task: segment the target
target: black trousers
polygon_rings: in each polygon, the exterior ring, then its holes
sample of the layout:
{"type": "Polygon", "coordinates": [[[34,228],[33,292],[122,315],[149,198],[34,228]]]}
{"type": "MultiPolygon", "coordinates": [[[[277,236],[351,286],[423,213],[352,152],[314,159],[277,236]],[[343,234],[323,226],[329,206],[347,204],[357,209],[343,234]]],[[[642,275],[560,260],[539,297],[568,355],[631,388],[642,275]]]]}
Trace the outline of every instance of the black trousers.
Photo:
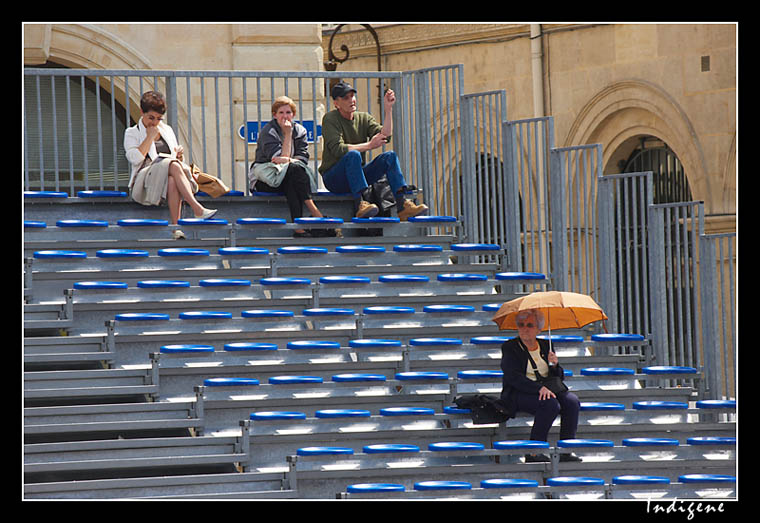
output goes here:
{"type": "Polygon", "coordinates": [[[312,199],[310,180],[306,170],[301,166],[291,163],[288,168],[281,184],[279,187],[272,187],[260,180],[255,182],[255,190],[263,192],[284,193],[286,197],[292,220],[303,216],[303,205],[306,200],[312,199]]]}

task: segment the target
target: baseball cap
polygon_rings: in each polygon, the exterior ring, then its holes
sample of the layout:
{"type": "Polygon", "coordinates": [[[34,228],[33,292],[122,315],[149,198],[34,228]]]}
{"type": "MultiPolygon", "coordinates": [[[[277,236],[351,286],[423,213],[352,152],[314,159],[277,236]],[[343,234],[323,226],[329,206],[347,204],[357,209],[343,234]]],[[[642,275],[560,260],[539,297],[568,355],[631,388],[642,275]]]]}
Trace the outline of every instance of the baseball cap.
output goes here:
{"type": "Polygon", "coordinates": [[[350,84],[343,82],[339,82],[333,86],[331,90],[331,96],[333,99],[338,98],[345,96],[350,92],[358,92],[350,84]]]}

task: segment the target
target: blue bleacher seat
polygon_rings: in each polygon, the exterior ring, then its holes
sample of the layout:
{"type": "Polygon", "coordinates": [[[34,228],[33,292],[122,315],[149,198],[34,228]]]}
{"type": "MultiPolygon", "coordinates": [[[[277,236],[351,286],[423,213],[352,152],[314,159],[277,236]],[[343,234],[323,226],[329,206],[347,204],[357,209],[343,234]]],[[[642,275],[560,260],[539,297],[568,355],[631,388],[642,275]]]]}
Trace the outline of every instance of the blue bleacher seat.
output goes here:
{"type": "Polygon", "coordinates": [[[462,481],[448,481],[436,480],[434,481],[423,481],[414,483],[414,490],[422,491],[435,490],[470,490],[472,487],[470,483],[462,481]]]}
{"type": "Polygon", "coordinates": [[[144,250],[134,249],[105,249],[96,251],[96,257],[101,258],[145,258],[149,256],[149,252],[144,250]]]}
{"type": "Polygon", "coordinates": [[[480,487],[485,489],[490,488],[513,488],[534,487],[538,487],[538,481],[529,479],[509,478],[493,478],[480,481],[480,487]]]}
{"type": "Polygon", "coordinates": [[[228,220],[220,218],[182,218],[178,220],[178,224],[184,226],[203,226],[214,225],[219,226],[224,225],[228,225],[228,220]]]}
{"type": "Polygon", "coordinates": [[[713,409],[736,408],[736,400],[700,400],[696,402],[696,407],[702,409],[713,409]]]}
{"type": "Polygon", "coordinates": [[[382,246],[362,245],[340,245],[335,248],[336,252],[348,254],[373,254],[382,253],[386,252],[386,248],[382,246]]]}
{"type": "Polygon", "coordinates": [[[373,339],[361,339],[349,340],[349,346],[353,348],[380,348],[401,347],[401,343],[400,340],[382,339],[373,339]]]}
{"type": "Polygon", "coordinates": [[[337,382],[375,382],[377,381],[382,382],[386,381],[386,377],[381,374],[357,373],[348,373],[344,374],[340,374],[331,376],[332,381],[337,382]]]}
{"type": "Polygon", "coordinates": [[[394,252],[403,252],[407,253],[412,252],[442,252],[443,248],[439,245],[419,244],[400,244],[393,247],[394,252]]]}
{"type": "Polygon", "coordinates": [[[274,286],[287,285],[310,285],[312,281],[307,278],[289,277],[268,277],[262,278],[258,282],[262,285],[274,286]]]}
{"type": "Polygon", "coordinates": [[[660,476],[642,475],[624,475],[620,476],[612,477],[612,483],[620,485],[631,485],[654,484],[669,484],[670,482],[669,478],[660,476]]]}
{"type": "Polygon", "coordinates": [[[112,190],[83,190],[77,192],[77,197],[82,198],[97,198],[118,197],[120,198],[127,197],[128,193],[124,191],[112,190]]]}
{"type": "Polygon", "coordinates": [[[279,385],[302,384],[318,384],[323,383],[323,379],[317,376],[295,375],[290,375],[286,376],[274,376],[269,378],[268,381],[271,384],[279,385]]]}
{"type": "Polygon", "coordinates": [[[217,278],[212,278],[208,279],[199,280],[199,286],[204,287],[213,287],[236,286],[250,286],[252,281],[245,279],[239,279],[217,278]]]}
{"type": "Polygon", "coordinates": [[[594,368],[585,368],[581,369],[580,374],[586,376],[604,376],[627,375],[632,375],[636,373],[633,369],[625,368],[597,367],[594,368]]]}
{"type": "Polygon", "coordinates": [[[437,274],[437,281],[448,282],[462,282],[483,281],[487,281],[488,279],[487,275],[483,274],[465,273],[446,273],[442,274],[437,274]]]}
{"type": "Polygon", "coordinates": [[[128,288],[128,284],[124,282],[110,281],[82,281],[80,282],[75,282],[73,286],[74,289],[86,290],[103,289],[123,289],[128,288]]]}
{"type": "Polygon", "coordinates": [[[448,380],[448,374],[444,372],[426,371],[411,371],[409,372],[399,372],[395,374],[395,379],[400,380],[448,380]]]}
{"type": "Polygon", "coordinates": [[[137,282],[137,288],[181,288],[190,287],[190,282],[181,280],[143,280],[137,282]]]}
{"type": "Polygon", "coordinates": [[[317,446],[300,448],[297,451],[297,455],[302,456],[333,455],[350,455],[354,453],[353,449],[346,447],[317,446]]]}
{"type": "Polygon", "coordinates": [[[435,413],[434,409],[422,407],[388,407],[379,409],[379,413],[384,416],[405,416],[428,415],[434,415],[435,413]]]}
{"type": "Polygon", "coordinates": [[[218,249],[218,254],[226,256],[237,256],[260,255],[269,255],[269,250],[265,248],[249,247],[224,247],[218,249]]]}
{"type": "Polygon", "coordinates": [[[246,318],[255,318],[259,319],[264,318],[273,318],[294,317],[295,313],[289,310],[245,310],[241,312],[241,317],[246,318]]]}
{"type": "Polygon", "coordinates": [[[216,387],[229,387],[252,386],[257,386],[260,384],[258,379],[252,378],[230,377],[218,377],[205,379],[203,383],[205,386],[216,387]]]}
{"type": "Polygon", "coordinates": [[[405,488],[403,484],[381,483],[366,483],[362,484],[355,484],[347,486],[347,492],[352,493],[395,492],[404,492],[405,488]]]}
{"type": "Polygon", "coordinates": [[[580,411],[604,411],[625,410],[625,405],[620,403],[604,402],[581,402],[580,407],[580,411]]]}
{"type": "Polygon", "coordinates": [[[491,312],[497,312],[503,304],[504,303],[491,303],[487,304],[485,304],[480,308],[484,311],[491,312]]]}
{"type": "Polygon", "coordinates": [[[394,306],[371,306],[363,308],[363,314],[409,314],[415,312],[414,308],[410,307],[394,306]]]}
{"type": "Polygon", "coordinates": [[[154,219],[121,219],[117,221],[117,226],[128,227],[147,227],[164,226],[168,226],[169,224],[168,220],[154,219]]]}
{"type": "Polygon", "coordinates": [[[454,223],[458,220],[453,216],[443,216],[419,216],[411,217],[407,220],[410,222],[417,223],[454,223]]]}
{"type": "Polygon", "coordinates": [[[668,438],[636,437],[634,438],[626,438],[622,440],[623,446],[633,447],[636,446],[678,446],[680,442],[676,439],[668,438]]]}
{"type": "Polygon", "coordinates": [[[484,445],[476,442],[462,442],[457,441],[453,442],[442,442],[430,443],[428,446],[428,450],[433,451],[456,451],[479,450],[484,450],[484,445]]]}
{"type": "Polygon", "coordinates": [[[179,318],[183,320],[210,320],[225,319],[232,318],[232,313],[225,311],[188,311],[179,313],[179,318]]]}
{"type": "Polygon", "coordinates": [[[294,223],[299,224],[326,224],[339,225],[344,223],[344,219],[337,217],[301,217],[299,218],[295,218],[294,223]]]}
{"type": "Polygon", "coordinates": [[[423,312],[430,313],[455,313],[474,312],[475,310],[474,306],[464,305],[440,304],[434,305],[427,305],[423,307],[423,312]]]}
{"type": "Polygon", "coordinates": [[[277,350],[277,345],[272,343],[250,342],[234,342],[232,343],[228,343],[223,346],[225,351],[260,351],[277,350]]]}
{"type": "Polygon", "coordinates": [[[24,228],[45,228],[47,227],[46,223],[42,221],[32,220],[24,220],[24,228]]]}
{"type": "Polygon", "coordinates": [[[687,444],[692,445],[736,445],[736,437],[705,436],[697,436],[693,437],[687,438],[687,444]]]}
{"type": "Polygon", "coordinates": [[[157,254],[160,256],[171,257],[194,256],[209,256],[209,251],[205,249],[197,248],[166,248],[158,250],[157,254]]]}
{"type": "Polygon", "coordinates": [[[24,191],[23,195],[25,199],[26,198],[68,198],[68,194],[66,192],[58,191],[43,191],[24,191]]]}
{"type": "Polygon", "coordinates": [[[274,225],[285,224],[288,222],[283,218],[259,218],[252,217],[248,218],[240,218],[236,220],[236,223],[242,225],[274,225]]]}
{"type": "Polygon", "coordinates": [[[460,408],[456,406],[445,406],[443,409],[443,413],[448,414],[469,414],[471,413],[471,409],[464,408],[460,408]]]}
{"type": "Polygon", "coordinates": [[[277,420],[307,419],[305,413],[293,411],[265,411],[261,412],[250,413],[249,419],[256,421],[277,420]]]}
{"type": "Polygon", "coordinates": [[[442,345],[451,346],[455,346],[462,345],[462,340],[457,338],[436,338],[430,337],[432,338],[413,338],[409,340],[409,345],[414,346],[438,346],[442,345]]]}
{"type": "Polygon", "coordinates": [[[367,284],[371,282],[370,278],[363,276],[323,276],[319,278],[319,282],[323,284],[367,284]]]}
{"type": "Polygon", "coordinates": [[[616,333],[603,333],[601,334],[594,334],[590,337],[592,341],[607,342],[618,342],[622,343],[627,342],[636,342],[645,340],[644,336],[636,334],[616,333]]]}
{"type": "Polygon", "coordinates": [[[63,250],[43,250],[33,252],[33,257],[39,259],[82,259],[87,258],[87,253],[83,251],[63,250]]]}
{"type": "Polygon", "coordinates": [[[688,408],[688,403],[672,401],[639,401],[632,404],[633,408],[637,410],[671,410],[684,409],[688,408]]]}
{"type": "Polygon", "coordinates": [[[451,245],[451,250],[456,251],[496,251],[500,249],[500,246],[496,244],[480,243],[460,243],[451,245]]]}
{"type": "Polygon", "coordinates": [[[570,335],[558,335],[555,334],[551,335],[540,335],[536,337],[539,339],[550,340],[554,344],[572,344],[581,343],[584,341],[582,336],[570,335]]]}
{"type": "Polygon", "coordinates": [[[108,227],[108,222],[103,220],[85,219],[67,219],[65,220],[59,220],[55,223],[57,227],[65,228],[88,227],[108,227]]]}
{"type": "Polygon", "coordinates": [[[549,486],[580,486],[603,485],[605,484],[603,478],[589,477],[573,477],[567,476],[565,477],[559,477],[547,478],[546,483],[549,486]]]}
{"type": "Polygon", "coordinates": [[[424,275],[405,275],[382,275],[378,277],[378,281],[385,283],[412,283],[429,282],[429,277],[424,275]]]}
{"type": "Polygon", "coordinates": [[[279,247],[276,251],[280,254],[286,255],[305,254],[313,255],[316,254],[324,254],[328,252],[328,249],[323,247],[303,246],[288,246],[286,247],[279,247]]]}
{"type": "Polygon", "coordinates": [[[371,445],[363,446],[363,452],[367,454],[382,453],[394,453],[415,452],[419,452],[420,450],[419,446],[408,444],[375,444],[371,445]]]}
{"type": "Polygon", "coordinates": [[[298,341],[293,341],[287,342],[286,348],[293,350],[325,349],[336,349],[340,348],[340,343],[332,341],[316,340],[300,340],[298,341]]]}
{"type": "Polygon", "coordinates": [[[509,440],[505,441],[497,441],[493,443],[493,449],[503,449],[507,450],[514,449],[538,449],[549,448],[549,443],[545,441],[533,440],[509,440]]]}
{"type": "Polygon", "coordinates": [[[494,378],[500,378],[503,376],[503,372],[499,370],[464,370],[457,372],[457,377],[463,379],[471,379],[494,378]]]}
{"type": "Polygon", "coordinates": [[[642,369],[642,373],[651,375],[660,374],[692,374],[697,372],[697,369],[693,367],[683,366],[650,366],[642,369]]]}
{"type": "Polygon", "coordinates": [[[368,417],[371,415],[370,411],[362,409],[324,409],[315,411],[315,417],[320,418],[343,418],[368,417]]]}
{"type": "Polygon", "coordinates": [[[513,336],[479,336],[471,338],[470,342],[473,344],[502,344],[507,341],[514,338],[513,336]]]}
{"type": "Polygon", "coordinates": [[[118,321],[167,321],[170,319],[169,314],[161,313],[122,313],[116,315],[115,318],[118,321]]]}
{"type": "Polygon", "coordinates": [[[545,275],[541,273],[527,272],[502,272],[494,274],[497,280],[542,280],[547,279],[545,275]]]}
{"type": "Polygon", "coordinates": [[[693,474],[687,474],[679,476],[678,480],[682,483],[734,483],[737,481],[735,476],[719,474],[705,474],[695,473],[693,474]]]}
{"type": "Polygon", "coordinates": [[[160,346],[160,352],[169,354],[174,353],[186,353],[190,354],[197,353],[203,353],[214,352],[214,347],[210,345],[198,344],[175,344],[171,345],[160,346]]]}

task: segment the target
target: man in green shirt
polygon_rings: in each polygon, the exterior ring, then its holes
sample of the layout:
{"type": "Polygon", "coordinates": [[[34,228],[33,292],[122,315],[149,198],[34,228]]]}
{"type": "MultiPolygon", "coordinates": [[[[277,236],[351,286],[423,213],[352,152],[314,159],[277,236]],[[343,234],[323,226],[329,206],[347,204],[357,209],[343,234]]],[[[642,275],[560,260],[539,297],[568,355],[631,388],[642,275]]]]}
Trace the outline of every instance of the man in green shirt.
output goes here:
{"type": "Polygon", "coordinates": [[[324,116],[322,123],[322,133],[324,141],[322,160],[319,170],[326,188],[333,193],[352,193],[359,201],[356,217],[371,217],[376,215],[379,209],[375,204],[369,202],[370,185],[386,175],[390,186],[396,198],[399,218],[404,221],[411,217],[427,212],[428,208],[423,204],[418,205],[402,196],[407,185],[395,151],[383,152],[366,165],[365,152],[381,147],[389,141],[392,133],[392,107],[396,100],[394,92],[389,89],[384,96],[385,121],[382,126],[369,113],[356,111],[356,90],[347,83],[339,82],[330,90],[335,108],[324,116]]]}

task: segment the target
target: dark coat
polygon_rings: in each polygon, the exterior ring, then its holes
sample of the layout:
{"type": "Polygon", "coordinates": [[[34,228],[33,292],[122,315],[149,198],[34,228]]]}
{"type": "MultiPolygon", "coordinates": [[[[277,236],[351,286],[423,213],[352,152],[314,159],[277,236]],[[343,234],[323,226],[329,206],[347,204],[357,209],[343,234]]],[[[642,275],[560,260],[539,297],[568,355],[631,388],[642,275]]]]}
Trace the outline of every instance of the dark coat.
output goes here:
{"type": "MultiPolygon", "coordinates": [[[[520,341],[519,336],[502,343],[502,350],[501,369],[503,373],[501,398],[503,406],[508,410],[510,418],[515,416],[517,409],[517,393],[537,394],[541,388],[541,384],[528,378],[526,374],[526,368],[529,363],[528,354],[520,341]]],[[[539,339],[539,354],[548,363],[549,344],[548,340],[539,339]]],[[[550,376],[556,375],[564,379],[564,369],[558,364],[549,367],[550,376]]]]}

